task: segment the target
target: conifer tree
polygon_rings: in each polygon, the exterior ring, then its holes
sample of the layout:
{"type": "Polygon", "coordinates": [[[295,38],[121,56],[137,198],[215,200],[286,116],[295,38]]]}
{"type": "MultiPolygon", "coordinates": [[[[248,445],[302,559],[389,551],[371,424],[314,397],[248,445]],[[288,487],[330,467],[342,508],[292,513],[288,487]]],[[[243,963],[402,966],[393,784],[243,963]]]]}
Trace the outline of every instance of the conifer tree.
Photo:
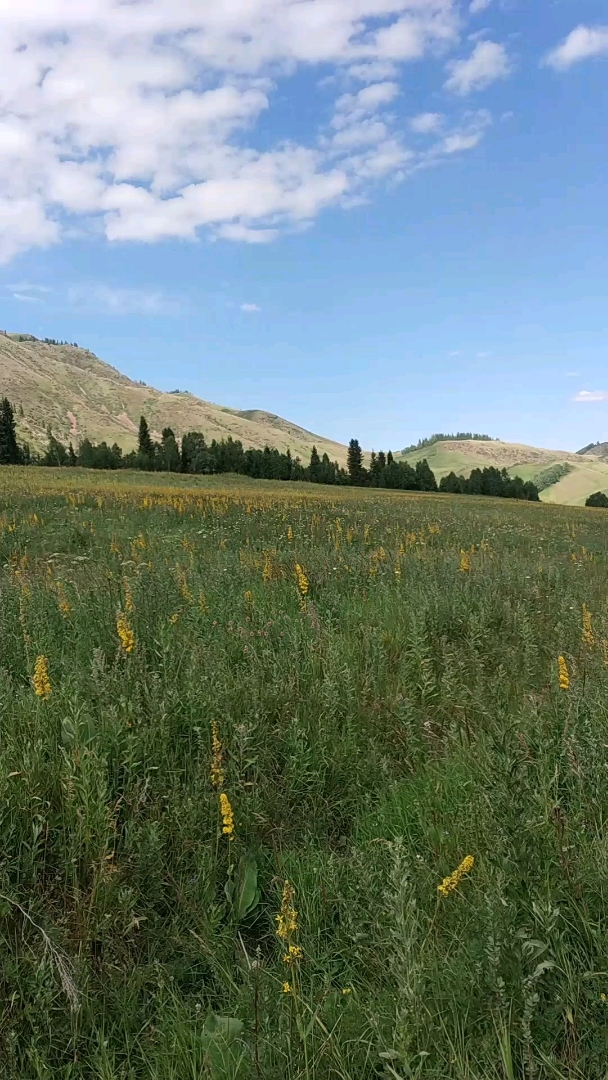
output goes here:
{"type": "Polygon", "coordinates": [[[140,418],[138,437],[138,459],[140,468],[146,470],[153,470],[154,466],[155,450],[155,446],[150,434],[148,424],[143,414],[140,418]]]}
{"type": "Polygon", "coordinates": [[[21,460],[21,456],[18,444],[16,438],[16,431],[13,407],[5,396],[0,403],[0,464],[18,464],[21,460]]]}
{"type": "Polygon", "coordinates": [[[313,482],[319,482],[321,463],[316,446],[313,445],[311,452],[309,471],[309,479],[313,482]]]}
{"type": "Polygon", "coordinates": [[[359,443],[357,439],[350,439],[347,455],[347,467],[351,483],[356,484],[362,484],[364,477],[364,472],[362,463],[363,459],[362,451],[359,443]]]}
{"type": "Polygon", "coordinates": [[[181,462],[180,453],[173,430],[169,426],[162,431],[162,441],[161,454],[162,468],[167,471],[174,472],[180,471],[181,462]]]}

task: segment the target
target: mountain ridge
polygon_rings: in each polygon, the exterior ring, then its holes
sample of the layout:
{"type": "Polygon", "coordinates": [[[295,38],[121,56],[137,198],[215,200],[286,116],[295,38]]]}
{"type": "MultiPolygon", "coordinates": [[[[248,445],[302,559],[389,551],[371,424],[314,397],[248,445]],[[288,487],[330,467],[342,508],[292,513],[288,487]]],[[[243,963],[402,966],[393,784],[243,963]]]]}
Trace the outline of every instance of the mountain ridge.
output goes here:
{"type": "Polygon", "coordinates": [[[192,430],[202,431],[208,440],[232,437],[241,441],[245,447],[261,449],[267,444],[306,460],[315,444],[320,455],[326,452],[332,460],[345,464],[347,448],[342,444],[315,434],[277,415],[260,409],[240,410],[208,402],[187,391],[164,392],[131,379],[87,349],[71,344],[52,344],[25,334],[10,334],[0,333],[0,395],[6,394],[15,406],[19,438],[38,450],[46,448],[48,427],[61,442],[77,442],[85,437],[97,442],[117,443],[127,452],[136,446],[139,417],[145,414],[154,437],[159,437],[163,427],[171,426],[178,437],[192,430]]]}

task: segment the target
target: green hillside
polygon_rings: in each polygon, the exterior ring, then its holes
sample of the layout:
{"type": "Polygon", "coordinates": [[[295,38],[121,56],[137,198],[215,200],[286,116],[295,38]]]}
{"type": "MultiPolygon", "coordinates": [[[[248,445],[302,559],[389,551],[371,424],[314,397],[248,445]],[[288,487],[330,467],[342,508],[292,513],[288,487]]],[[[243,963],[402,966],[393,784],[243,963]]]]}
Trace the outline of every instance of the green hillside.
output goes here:
{"type": "Polygon", "coordinates": [[[555,465],[566,464],[571,467],[571,472],[541,492],[540,496],[542,501],[572,505],[584,505],[587,496],[598,489],[608,491],[608,463],[591,450],[583,455],[493,440],[442,440],[405,455],[404,459],[412,464],[425,457],[438,479],[452,471],[468,476],[472,469],[493,466],[507,469],[511,475],[520,475],[522,479],[535,481],[539,475],[555,465]]]}

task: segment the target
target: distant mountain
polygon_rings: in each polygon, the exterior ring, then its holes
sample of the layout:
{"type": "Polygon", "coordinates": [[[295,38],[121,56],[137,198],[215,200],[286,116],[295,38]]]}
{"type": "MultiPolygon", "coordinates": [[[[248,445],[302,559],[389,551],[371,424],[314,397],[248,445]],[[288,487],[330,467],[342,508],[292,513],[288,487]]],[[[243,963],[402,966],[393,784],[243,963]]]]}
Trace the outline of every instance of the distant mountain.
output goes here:
{"type": "Polygon", "coordinates": [[[599,490],[608,492],[608,443],[592,445],[577,453],[551,450],[495,440],[467,439],[447,439],[443,437],[429,444],[401,456],[412,463],[425,457],[438,479],[451,471],[468,476],[473,468],[492,466],[506,468],[511,475],[519,475],[525,480],[533,480],[538,484],[543,501],[583,506],[588,495],[599,490]],[[546,485],[551,473],[556,477],[556,482],[546,485]]]}
{"type": "Polygon", "coordinates": [[[202,431],[208,441],[230,436],[241,441],[245,448],[263,448],[266,444],[308,460],[313,445],[341,464],[346,463],[346,446],[316,435],[274,414],[260,410],[241,411],[203,401],[186,391],[163,392],[130,379],[86,349],[74,345],[45,343],[30,335],[0,333],[0,396],[6,395],[15,405],[19,437],[28,441],[34,450],[46,447],[48,426],[61,441],[77,443],[85,436],[95,442],[117,443],[126,451],[135,448],[140,415],[145,415],[153,435],[159,439],[162,428],[170,426],[179,438],[187,431],[202,431]]]}

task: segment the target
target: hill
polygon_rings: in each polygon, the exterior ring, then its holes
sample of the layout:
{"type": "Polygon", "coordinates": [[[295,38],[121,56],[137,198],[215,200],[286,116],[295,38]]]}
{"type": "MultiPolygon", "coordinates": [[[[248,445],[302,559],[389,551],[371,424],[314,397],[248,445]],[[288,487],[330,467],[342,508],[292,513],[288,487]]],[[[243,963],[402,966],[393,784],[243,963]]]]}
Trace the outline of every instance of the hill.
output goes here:
{"type": "Polygon", "coordinates": [[[260,410],[240,411],[201,400],[187,391],[166,393],[130,379],[86,349],[71,345],[48,344],[29,335],[0,334],[0,395],[7,395],[16,407],[19,437],[38,450],[46,446],[48,425],[59,440],[77,442],[86,436],[95,442],[117,443],[127,452],[135,447],[138,422],[142,414],[146,415],[154,437],[159,437],[163,427],[170,426],[178,437],[191,430],[202,431],[207,439],[232,437],[241,441],[245,448],[262,448],[267,444],[307,460],[313,446],[341,464],[346,462],[346,446],[318,436],[274,414],[260,410]]]}
{"type": "Polygon", "coordinates": [[[493,466],[506,469],[512,475],[519,475],[525,480],[538,481],[540,474],[557,465],[568,465],[568,473],[540,492],[541,501],[572,505],[583,505],[589,494],[599,490],[608,491],[608,458],[602,452],[602,443],[582,454],[532,447],[522,444],[504,442],[497,440],[442,440],[402,456],[412,464],[425,457],[438,479],[453,470],[458,474],[469,475],[472,469],[493,466]]]}

